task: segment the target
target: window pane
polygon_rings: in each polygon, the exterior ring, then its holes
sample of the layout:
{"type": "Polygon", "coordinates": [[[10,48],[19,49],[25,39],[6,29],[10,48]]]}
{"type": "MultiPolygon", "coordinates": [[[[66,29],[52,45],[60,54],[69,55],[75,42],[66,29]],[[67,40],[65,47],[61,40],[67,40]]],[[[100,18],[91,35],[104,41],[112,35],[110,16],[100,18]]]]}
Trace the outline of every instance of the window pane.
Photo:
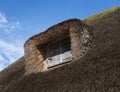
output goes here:
{"type": "Polygon", "coordinates": [[[45,62],[47,66],[47,67],[51,67],[59,64],[62,63],[72,60],[71,48],[70,39],[71,38],[68,38],[63,40],[53,43],[55,44],[48,44],[46,47],[46,57],[45,62]]]}
{"type": "Polygon", "coordinates": [[[47,46],[47,51],[45,52],[47,52],[46,56],[46,60],[48,67],[49,67],[59,64],[60,60],[60,49],[58,41],[57,43],[51,44],[47,46]]]}

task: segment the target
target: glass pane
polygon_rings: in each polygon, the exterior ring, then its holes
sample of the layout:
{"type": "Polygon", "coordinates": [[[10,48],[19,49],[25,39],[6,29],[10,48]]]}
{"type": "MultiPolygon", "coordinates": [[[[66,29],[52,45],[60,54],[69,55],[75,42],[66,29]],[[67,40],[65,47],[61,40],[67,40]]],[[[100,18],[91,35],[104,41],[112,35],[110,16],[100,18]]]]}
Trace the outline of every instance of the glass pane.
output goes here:
{"type": "Polygon", "coordinates": [[[45,62],[47,66],[47,67],[51,67],[59,64],[62,63],[72,60],[71,48],[70,39],[71,38],[67,38],[67,39],[62,40],[53,44],[51,44],[47,45],[46,52],[46,57],[45,62]]]}
{"type": "Polygon", "coordinates": [[[67,51],[70,51],[71,49],[70,43],[70,39],[68,38],[61,41],[61,46],[62,50],[61,53],[63,53],[67,51]]]}
{"type": "Polygon", "coordinates": [[[47,50],[46,59],[47,66],[50,67],[56,65],[60,63],[60,47],[58,42],[47,46],[47,50]]]}
{"type": "Polygon", "coordinates": [[[61,44],[61,51],[62,53],[61,54],[62,62],[66,62],[72,60],[71,48],[70,39],[71,38],[66,38],[68,39],[63,40],[61,44]]]}

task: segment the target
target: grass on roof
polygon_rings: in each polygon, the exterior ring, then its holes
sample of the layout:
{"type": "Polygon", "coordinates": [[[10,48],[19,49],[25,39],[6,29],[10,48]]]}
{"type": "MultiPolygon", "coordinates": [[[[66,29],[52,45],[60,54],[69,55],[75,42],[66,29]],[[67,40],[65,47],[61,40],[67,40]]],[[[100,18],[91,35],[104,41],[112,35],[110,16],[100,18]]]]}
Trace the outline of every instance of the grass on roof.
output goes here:
{"type": "Polygon", "coordinates": [[[120,6],[118,6],[113,8],[112,8],[108,10],[104,11],[94,15],[83,20],[85,22],[99,18],[107,14],[115,11],[116,10],[120,9],[120,6]]]}

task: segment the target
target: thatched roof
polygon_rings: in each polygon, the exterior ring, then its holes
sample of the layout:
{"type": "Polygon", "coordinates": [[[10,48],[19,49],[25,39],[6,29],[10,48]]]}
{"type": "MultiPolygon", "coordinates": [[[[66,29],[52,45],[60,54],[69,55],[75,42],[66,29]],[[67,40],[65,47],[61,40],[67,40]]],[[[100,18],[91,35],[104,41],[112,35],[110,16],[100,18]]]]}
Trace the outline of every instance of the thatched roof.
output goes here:
{"type": "Polygon", "coordinates": [[[61,38],[66,36],[67,35],[68,35],[70,27],[76,25],[78,25],[82,27],[85,26],[83,27],[88,26],[84,24],[81,20],[77,19],[68,19],[70,20],[66,20],[53,26],[49,28],[45,31],[35,35],[30,38],[26,41],[25,45],[30,43],[27,43],[31,40],[37,41],[41,42],[38,44],[41,44],[49,42],[53,40],[61,38]]]}
{"type": "MultiPolygon", "coordinates": [[[[91,20],[89,20],[86,22],[89,26],[93,26],[94,28],[93,32],[94,36],[94,38],[91,51],[88,52],[83,58],[72,63],[57,69],[43,73],[38,73],[29,75],[22,77],[24,76],[19,75],[19,79],[15,79],[14,77],[19,71],[14,73],[16,73],[16,74],[9,76],[8,76],[3,80],[12,79],[8,83],[7,81],[5,85],[4,81],[0,80],[0,91],[3,92],[120,92],[120,9],[116,9],[116,10],[99,18],[91,20]],[[13,79],[14,80],[14,82],[10,84],[10,83],[13,79]]],[[[14,66],[14,70],[16,68],[17,71],[17,67],[14,66]]],[[[0,77],[1,75],[3,73],[0,73],[0,77]]],[[[15,72],[11,72],[12,74],[15,72]]],[[[6,74],[7,76],[7,71],[6,74]]]]}

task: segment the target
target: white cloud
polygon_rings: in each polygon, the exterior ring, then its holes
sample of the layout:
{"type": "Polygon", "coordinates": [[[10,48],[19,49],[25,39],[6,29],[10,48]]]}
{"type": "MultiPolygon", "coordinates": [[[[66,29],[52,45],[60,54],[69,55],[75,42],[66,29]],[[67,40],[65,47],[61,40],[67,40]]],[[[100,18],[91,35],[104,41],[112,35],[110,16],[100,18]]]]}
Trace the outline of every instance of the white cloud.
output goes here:
{"type": "Polygon", "coordinates": [[[3,48],[4,51],[8,51],[8,50],[12,52],[17,52],[21,50],[21,48],[15,46],[14,44],[6,42],[2,40],[0,40],[0,48],[3,48]]]}
{"type": "Polygon", "coordinates": [[[5,62],[7,62],[6,59],[4,59],[0,54],[0,71],[6,67],[5,62]]]}
{"type": "Polygon", "coordinates": [[[0,30],[2,30],[8,33],[9,33],[20,26],[20,22],[18,21],[9,21],[4,13],[0,12],[0,30]]]}
{"type": "Polygon", "coordinates": [[[18,25],[20,25],[20,22],[18,21],[15,23],[18,25]]]}
{"type": "Polygon", "coordinates": [[[5,66],[0,64],[0,71],[5,68],[5,66]]]}
{"type": "Polygon", "coordinates": [[[0,13],[0,23],[3,24],[8,23],[7,19],[4,13],[0,13]]]}
{"type": "Polygon", "coordinates": [[[1,70],[7,66],[12,63],[17,59],[23,55],[23,48],[19,45],[16,43],[12,44],[14,43],[7,42],[3,40],[0,39],[0,70],[1,70]]]}
{"type": "Polygon", "coordinates": [[[13,29],[17,28],[13,25],[10,27],[13,29]]]}
{"type": "MultiPolygon", "coordinates": [[[[7,66],[15,61],[23,55],[23,49],[21,45],[24,43],[21,43],[20,39],[19,42],[17,40],[19,39],[14,39],[14,42],[7,41],[3,40],[0,38],[0,72],[3,68],[7,67],[7,66]]],[[[18,21],[10,20],[10,18],[9,18],[2,12],[0,12],[0,31],[4,31],[5,32],[10,33],[15,30],[19,28],[20,28],[20,22],[18,21]]]]}

